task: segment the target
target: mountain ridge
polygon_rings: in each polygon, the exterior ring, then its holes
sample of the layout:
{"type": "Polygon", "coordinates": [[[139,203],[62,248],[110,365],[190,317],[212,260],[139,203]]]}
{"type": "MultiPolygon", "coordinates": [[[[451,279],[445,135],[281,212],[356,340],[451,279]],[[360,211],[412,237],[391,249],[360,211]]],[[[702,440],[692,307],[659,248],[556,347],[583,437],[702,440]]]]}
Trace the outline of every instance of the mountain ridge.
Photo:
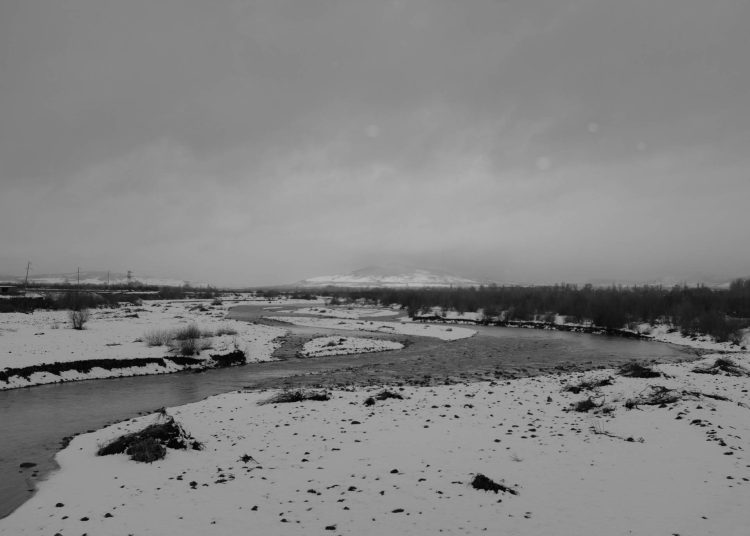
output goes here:
{"type": "Polygon", "coordinates": [[[399,265],[390,265],[384,266],[374,265],[352,271],[347,274],[328,275],[318,276],[302,280],[296,283],[295,286],[307,288],[338,287],[352,287],[375,288],[379,287],[392,288],[442,288],[478,286],[483,284],[477,281],[452,274],[446,271],[433,269],[416,268],[399,265]]]}

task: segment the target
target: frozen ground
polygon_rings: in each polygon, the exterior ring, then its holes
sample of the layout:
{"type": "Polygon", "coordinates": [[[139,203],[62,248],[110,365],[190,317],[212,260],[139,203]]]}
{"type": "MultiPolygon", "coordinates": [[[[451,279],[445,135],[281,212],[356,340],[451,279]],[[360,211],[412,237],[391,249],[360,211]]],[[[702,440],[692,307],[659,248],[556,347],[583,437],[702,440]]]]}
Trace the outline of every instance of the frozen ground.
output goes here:
{"type": "MultiPolygon", "coordinates": [[[[716,355],[698,362],[656,366],[665,376],[647,379],[622,377],[613,370],[435,387],[403,387],[394,391],[405,398],[381,400],[369,406],[363,403],[382,389],[334,390],[329,401],[258,405],[277,392],[234,392],[167,411],[204,445],[204,451],[169,450],[165,459],[149,464],[133,462],[124,455],[96,457],[97,447],[127,431],[136,430],[164,417],[149,415],[77,437],[57,457],[62,469],[43,482],[37,495],[0,523],[1,534],[174,534],[189,535],[258,533],[263,534],[407,534],[626,535],[746,535],[750,520],[750,462],[747,449],[750,432],[748,377],[694,373],[693,368],[714,364],[716,355]],[[497,493],[473,489],[470,483],[478,472],[508,488],[497,493]],[[660,406],[645,403],[653,385],[671,389],[674,399],[660,406]],[[609,377],[611,384],[575,393],[562,388],[609,377]],[[588,412],[570,411],[571,404],[590,398],[600,407],[588,412]]],[[[750,368],[748,353],[729,356],[739,365],[750,368]]]]}
{"type": "MultiPolygon", "coordinates": [[[[159,358],[175,354],[166,346],[148,346],[145,340],[149,333],[178,329],[194,324],[203,332],[226,332],[221,335],[206,337],[204,341],[212,347],[203,351],[199,357],[208,359],[209,355],[226,353],[238,348],[244,351],[249,362],[269,360],[277,345],[273,340],[287,333],[283,328],[257,325],[225,318],[228,305],[211,305],[211,300],[179,300],[175,301],[146,301],[142,306],[131,306],[114,309],[90,309],[91,317],[82,330],[71,329],[67,311],[36,311],[30,314],[18,313],[0,313],[0,369],[29,367],[36,365],[98,359],[120,360],[138,358],[159,358]]],[[[88,372],[67,371],[59,375],[43,372],[35,372],[27,377],[13,376],[7,382],[0,380],[0,389],[71,380],[162,373],[181,370],[180,366],[168,361],[165,366],[152,365],[107,369],[97,367],[88,372]]]]}

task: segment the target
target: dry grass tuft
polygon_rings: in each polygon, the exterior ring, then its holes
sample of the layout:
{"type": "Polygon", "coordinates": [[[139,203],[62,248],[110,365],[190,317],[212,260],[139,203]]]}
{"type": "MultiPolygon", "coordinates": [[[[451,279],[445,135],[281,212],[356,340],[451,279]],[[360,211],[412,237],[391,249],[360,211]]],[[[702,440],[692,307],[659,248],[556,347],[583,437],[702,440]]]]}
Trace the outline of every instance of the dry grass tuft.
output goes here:
{"type": "Polygon", "coordinates": [[[259,402],[260,405],[283,403],[292,403],[310,400],[317,401],[325,401],[330,400],[330,393],[323,391],[314,391],[292,390],[290,391],[284,391],[275,395],[268,399],[259,402]]]}

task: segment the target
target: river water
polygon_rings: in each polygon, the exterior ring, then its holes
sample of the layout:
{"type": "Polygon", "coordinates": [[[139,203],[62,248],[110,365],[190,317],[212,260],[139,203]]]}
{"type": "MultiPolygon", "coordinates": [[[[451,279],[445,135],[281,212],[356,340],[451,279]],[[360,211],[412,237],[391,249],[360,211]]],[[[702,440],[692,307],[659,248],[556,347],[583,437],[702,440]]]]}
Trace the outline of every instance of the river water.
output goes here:
{"type": "MultiPolygon", "coordinates": [[[[418,383],[504,378],[557,370],[580,370],[615,365],[633,359],[671,361],[695,358],[693,351],[665,344],[602,336],[516,328],[478,327],[476,336],[458,341],[445,342],[429,338],[385,335],[369,333],[363,336],[399,340],[408,346],[401,351],[304,359],[294,357],[297,347],[314,336],[353,333],[321,329],[290,327],[290,334],[278,354],[283,360],[201,372],[85,381],[0,391],[0,518],[6,516],[32,495],[35,483],[56,468],[54,457],[64,437],[100,428],[108,424],[166,407],[194,402],[215,394],[246,388],[255,389],[320,385],[329,386],[357,383],[405,382],[418,383]],[[23,462],[36,463],[32,468],[20,468],[23,462]]],[[[229,315],[240,320],[257,321],[270,312],[261,306],[238,306],[229,315]]]]}

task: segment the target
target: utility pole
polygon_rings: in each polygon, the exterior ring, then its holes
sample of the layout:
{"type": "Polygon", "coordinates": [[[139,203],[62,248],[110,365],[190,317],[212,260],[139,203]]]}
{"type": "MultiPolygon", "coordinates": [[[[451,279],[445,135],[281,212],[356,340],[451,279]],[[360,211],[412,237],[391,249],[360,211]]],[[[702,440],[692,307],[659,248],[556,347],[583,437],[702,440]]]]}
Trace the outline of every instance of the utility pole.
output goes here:
{"type": "Polygon", "coordinates": [[[27,266],[25,279],[24,284],[24,293],[26,292],[27,288],[28,280],[28,276],[31,264],[30,260],[29,262],[28,260],[27,266]]]}
{"type": "Polygon", "coordinates": [[[80,267],[78,267],[77,272],[77,285],[79,288],[80,290],[80,267]]]}
{"type": "Polygon", "coordinates": [[[109,288],[110,284],[110,271],[108,271],[107,276],[107,288],[109,288]]]}

